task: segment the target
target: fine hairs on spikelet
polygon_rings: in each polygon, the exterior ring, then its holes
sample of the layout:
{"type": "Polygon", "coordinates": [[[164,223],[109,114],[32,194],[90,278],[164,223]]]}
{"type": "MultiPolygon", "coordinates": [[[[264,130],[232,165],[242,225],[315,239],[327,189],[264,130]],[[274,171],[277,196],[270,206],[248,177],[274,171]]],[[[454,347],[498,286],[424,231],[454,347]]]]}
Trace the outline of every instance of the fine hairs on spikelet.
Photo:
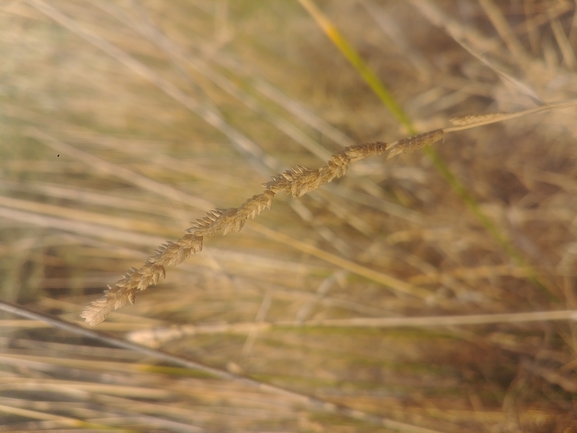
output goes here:
{"type": "Polygon", "coordinates": [[[134,303],[136,293],[144,290],[166,276],[166,267],[176,266],[193,254],[199,253],[202,249],[204,238],[240,231],[248,219],[252,219],[259,215],[263,210],[271,207],[275,194],[282,192],[294,198],[298,198],[337,178],[344,176],[350,163],[372,156],[380,155],[388,150],[387,159],[400,154],[409,153],[442,140],[446,133],[453,132],[497,122],[551,109],[571,107],[577,105],[577,100],[571,100],[513,113],[499,113],[467,117],[453,122],[455,126],[426,132],[391,143],[375,142],[356,145],[347,148],[331,157],[327,164],[317,169],[311,169],[301,166],[297,166],[272,177],[271,181],[263,184],[264,192],[249,199],[238,208],[216,209],[208,212],[204,217],[197,219],[181,238],[174,242],[170,241],[160,246],[140,269],[131,268],[113,287],[109,287],[102,297],[88,305],[81,314],[88,324],[93,326],[103,321],[109,313],[124,306],[127,302],[134,303]]]}
{"type": "Polygon", "coordinates": [[[326,165],[314,170],[301,166],[297,166],[272,177],[272,180],[264,184],[265,191],[249,199],[238,208],[218,209],[207,212],[205,216],[194,221],[186,234],[176,241],[170,241],[160,246],[140,269],[131,268],[113,287],[109,287],[102,297],[88,305],[81,314],[88,324],[93,326],[103,321],[109,313],[124,306],[129,302],[133,304],[137,293],[156,283],[166,276],[166,267],[176,266],[190,256],[202,250],[204,238],[240,231],[248,219],[252,219],[259,215],[263,210],[271,207],[275,194],[282,192],[295,198],[301,197],[336,178],[344,176],[350,163],[383,153],[390,147],[394,147],[395,154],[409,152],[442,139],[444,131],[439,130],[419,135],[393,143],[375,142],[351,146],[332,156],[326,165]]]}
{"type": "Polygon", "coordinates": [[[451,118],[450,121],[453,125],[458,126],[464,126],[495,119],[505,114],[506,113],[490,113],[486,114],[476,115],[471,115],[459,117],[451,118]]]}

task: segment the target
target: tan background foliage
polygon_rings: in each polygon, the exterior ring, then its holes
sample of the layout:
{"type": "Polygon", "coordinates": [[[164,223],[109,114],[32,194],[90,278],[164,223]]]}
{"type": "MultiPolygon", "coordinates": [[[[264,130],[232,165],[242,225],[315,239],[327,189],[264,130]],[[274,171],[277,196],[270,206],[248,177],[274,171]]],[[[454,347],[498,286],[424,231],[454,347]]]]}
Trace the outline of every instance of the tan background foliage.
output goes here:
{"type": "MultiPolygon", "coordinates": [[[[296,200],[277,193],[271,209],[246,222],[241,232],[205,238],[203,250],[167,272],[167,278],[137,297],[135,304],[113,313],[96,329],[228,372],[229,380],[168,364],[134,350],[114,348],[42,322],[1,313],[0,431],[262,431],[567,432],[577,430],[574,395],[577,390],[575,325],[577,242],[576,109],[549,111],[447,135],[433,147],[482,212],[506,239],[506,247],[484,225],[422,150],[390,159],[380,155],[350,163],[346,175],[296,200]],[[316,398],[324,407],[281,393],[275,386],[316,398]],[[359,412],[339,411],[330,402],[359,412]],[[234,379],[249,376],[253,384],[234,379]]],[[[132,267],[139,269],[159,245],[181,238],[185,229],[212,209],[238,208],[276,174],[298,165],[316,170],[347,146],[378,141],[390,143],[411,135],[386,108],[298,1],[32,1],[5,1],[0,7],[0,299],[80,324],[80,311],[132,267]]],[[[568,1],[421,0],[405,1],[353,0],[316,3],[386,86],[420,133],[450,126],[450,117],[520,111],[577,97],[575,3],[568,1]]]]}

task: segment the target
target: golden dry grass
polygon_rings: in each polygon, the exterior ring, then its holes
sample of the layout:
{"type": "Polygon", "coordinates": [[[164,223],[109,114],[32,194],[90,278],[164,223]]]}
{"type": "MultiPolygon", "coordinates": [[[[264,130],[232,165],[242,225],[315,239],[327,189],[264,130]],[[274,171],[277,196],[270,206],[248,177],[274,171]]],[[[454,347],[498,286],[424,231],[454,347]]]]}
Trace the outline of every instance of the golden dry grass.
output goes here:
{"type": "MultiPolygon", "coordinates": [[[[161,283],[138,296],[135,304],[112,313],[95,329],[211,367],[203,372],[128,346],[114,349],[82,333],[48,326],[45,321],[1,316],[0,431],[242,431],[577,432],[576,375],[577,158],[575,108],[554,109],[462,131],[448,119],[465,118],[460,124],[496,120],[487,113],[511,113],[577,98],[575,3],[567,1],[382,1],[318,2],[316,6],[371,68],[419,131],[451,131],[433,147],[465,190],[460,196],[422,150],[392,158],[350,154],[356,143],[394,142],[412,134],[396,121],[303,6],[310,2],[201,1],[83,2],[10,1],[0,6],[0,120],[0,245],[1,299],[81,324],[80,312],[127,269],[139,269],[157,246],[172,240],[159,254],[171,266],[186,259],[179,241],[207,236],[203,250],[169,271],[161,283]],[[496,230],[493,234],[461,197],[470,197],[496,230]],[[246,225],[282,190],[299,199],[277,197],[271,209],[246,225]],[[260,199],[249,200],[274,173],[260,199]],[[196,219],[189,237],[181,234],[196,219]],[[178,257],[166,258],[172,248],[178,257]]],[[[144,284],[141,277],[128,285],[140,291],[162,274],[161,269],[144,284]]]]}

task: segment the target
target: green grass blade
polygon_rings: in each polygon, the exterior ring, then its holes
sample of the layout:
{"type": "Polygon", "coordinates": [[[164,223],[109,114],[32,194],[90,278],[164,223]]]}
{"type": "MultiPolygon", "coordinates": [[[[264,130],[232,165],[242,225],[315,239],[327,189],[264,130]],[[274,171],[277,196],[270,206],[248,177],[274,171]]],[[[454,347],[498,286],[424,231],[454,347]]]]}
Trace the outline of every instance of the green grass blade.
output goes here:
{"type": "MultiPolygon", "coordinates": [[[[358,53],[326,15],[317,7],[313,0],[298,0],[330,39],[358,72],[369,86],[397,119],[411,134],[417,134],[416,130],[408,116],[394,98],[391,93],[358,53]]],[[[465,203],[481,223],[517,266],[530,268],[530,280],[536,285],[551,294],[538,279],[535,272],[507,236],[490,217],[483,213],[479,204],[467,188],[451,171],[448,166],[435,149],[429,147],[423,149],[438,170],[457,194],[465,203]]]]}
{"type": "Polygon", "coordinates": [[[399,121],[412,134],[418,133],[407,115],[388,90],[372,70],[361,57],[354,48],[338,30],[334,24],[321,11],[312,0],[298,0],[301,4],[315,20],[329,38],[359,73],[375,93],[399,121]]]}

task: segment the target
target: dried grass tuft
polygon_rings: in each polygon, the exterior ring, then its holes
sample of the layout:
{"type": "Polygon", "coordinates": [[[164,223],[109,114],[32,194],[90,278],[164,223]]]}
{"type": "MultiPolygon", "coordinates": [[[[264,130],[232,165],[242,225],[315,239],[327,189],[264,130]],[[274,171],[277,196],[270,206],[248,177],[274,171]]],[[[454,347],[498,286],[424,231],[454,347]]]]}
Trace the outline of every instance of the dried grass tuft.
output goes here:
{"type": "Polygon", "coordinates": [[[577,415],[572,399],[577,387],[575,322],[577,278],[575,109],[518,119],[524,108],[551,109],[545,103],[575,99],[576,2],[510,2],[454,0],[319,2],[316,19],[296,2],[93,2],[30,0],[2,5],[1,25],[0,206],[0,299],[58,319],[62,328],[41,315],[20,321],[2,311],[1,430],[42,432],[87,430],[174,431],[465,431],[577,432],[577,415]],[[442,129],[443,143],[388,162],[384,158],[410,150],[392,141],[417,133],[392,117],[367,85],[381,79],[418,132],[442,129]],[[163,278],[167,271],[171,283],[143,295],[133,307],[119,310],[91,330],[79,316],[81,309],[111,285],[100,304],[99,320],[163,278]],[[108,331],[119,341],[129,339],[228,373],[207,377],[194,363],[176,363],[135,347],[111,350],[108,331]],[[376,140],[388,142],[383,156],[353,163],[358,155],[341,153],[345,146],[376,140]],[[494,227],[485,225],[429,155],[440,157],[494,227]],[[329,159],[342,180],[326,185],[329,159]],[[450,135],[446,134],[518,117],[509,123],[450,135]],[[263,212],[282,191],[300,200],[277,200],[271,212],[263,212]],[[233,243],[214,236],[240,230],[233,243]],[[209,248],[200,256],[190,257],[207,239],[209,248]],[[302,398],[302,393],[322,400],[320,407],[302,398]],[[525,263],[515,260],[507,246],[514,247],[525,263]],[[233,375],[256,379],[251,386],[233,375]],[[470,114],[452,124],[445,119],[470,114]],[[532,282],[535,275],[547,291],[532,282]]]}

